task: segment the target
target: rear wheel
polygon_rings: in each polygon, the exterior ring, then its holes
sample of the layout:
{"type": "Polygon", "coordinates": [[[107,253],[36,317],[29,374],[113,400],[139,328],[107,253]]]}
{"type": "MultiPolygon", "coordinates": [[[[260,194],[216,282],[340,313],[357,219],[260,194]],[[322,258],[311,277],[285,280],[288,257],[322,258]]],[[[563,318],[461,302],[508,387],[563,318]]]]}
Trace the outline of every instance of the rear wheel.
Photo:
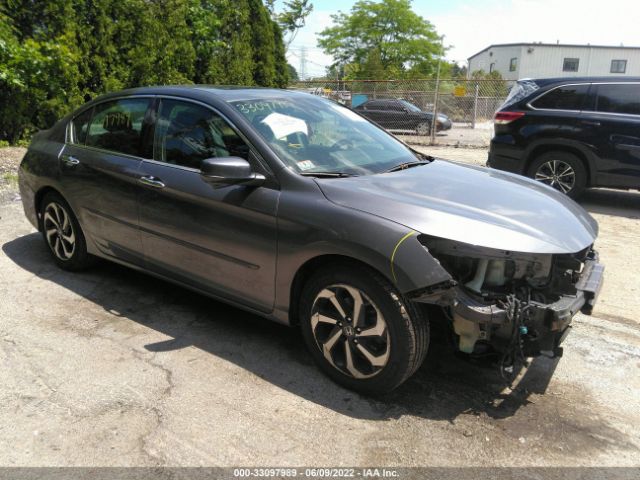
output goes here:
{"type": "Polygon", "coordinates": [[[428,348],[429,336],[428,323],[416,306],[406,300],[380,275],[365,268],[336,266],[318,271],[307,283],[302,291],[300,318],[304,340],[314,360],[325,373],[338,383],[348,388],[368,394],[380,394],[396,388],[414,373],[421,364],[428,348]]]}
{"type": "Polygon", "coordinates": [[[553,152],[548,152],[536,158],[529,167],[528,176],[540,182],[548,185],[573,198],[575,198],[583,192],[586,186],[586,171],[582,162],[578,157],[568,152],[555,151],[553,152]]]}
{"type": "Polygon", "coordinates": [[[94,258],[87,251],[85,238],[78,222],[67,202],[58,194],[53,191],[45,195],[41,204],[42,222],[42,233],[54,260],[58,266],[66,270],[75,271],[90,267],[94,262],[94,258]]]}

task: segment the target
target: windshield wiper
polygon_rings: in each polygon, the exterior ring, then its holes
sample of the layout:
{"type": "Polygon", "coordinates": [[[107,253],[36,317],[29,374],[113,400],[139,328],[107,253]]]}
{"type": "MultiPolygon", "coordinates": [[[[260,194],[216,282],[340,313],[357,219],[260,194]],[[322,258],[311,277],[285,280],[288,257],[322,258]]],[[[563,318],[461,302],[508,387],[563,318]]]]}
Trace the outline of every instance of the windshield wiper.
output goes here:
{"type": "Polygon", "coordinates": [[[317,177],[328,178],[339,178],[354,177],[358,175],[348,173],[340,172],[332,172],[328,171],[326,172],[300,172],[300,175],[305,176],[317,177]]]}
{"type": "Polygon", "coordinates": [[[431,162],[426,160],[423,160],[419,161],[412,161],[399,164],[383,172],[384,173],[389,173],[406,169],[430,163],[431,162]]]}

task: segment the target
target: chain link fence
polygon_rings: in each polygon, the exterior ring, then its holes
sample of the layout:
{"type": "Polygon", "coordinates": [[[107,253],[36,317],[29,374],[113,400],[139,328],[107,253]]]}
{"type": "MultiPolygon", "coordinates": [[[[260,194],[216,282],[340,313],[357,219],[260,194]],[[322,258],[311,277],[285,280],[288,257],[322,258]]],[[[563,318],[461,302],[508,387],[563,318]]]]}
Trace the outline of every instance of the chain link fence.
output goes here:
{"type": "Polygon", "coordinates": [[[505,80],[486,80],[430,79],[426,80],[326,80],[300,81],[289,85],[290,89],[303,91],[331,99],[354,109],[408,143],[480,147],[487,146],[493,134],[493,115],[506,98],[513,82],[505,80]]]}

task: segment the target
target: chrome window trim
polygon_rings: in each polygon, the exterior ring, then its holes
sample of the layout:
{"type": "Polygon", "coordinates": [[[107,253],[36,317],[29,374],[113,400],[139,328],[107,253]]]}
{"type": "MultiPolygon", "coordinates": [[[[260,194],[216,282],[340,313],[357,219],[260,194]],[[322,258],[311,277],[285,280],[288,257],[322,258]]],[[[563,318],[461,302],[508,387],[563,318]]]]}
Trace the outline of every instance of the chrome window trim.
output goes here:
{"type": "Polygon", "coordinates": [[[548,111],[574,113],[585,112],[607,115],[613,115],[632,116],[636,117],[640,115],[636,114],[624,114],[609,112],[602,112],[591,110],[573,110],[559,109],[537,108],[532,106],[532,103],[540,98],[556,89],[568,86],[589,85],[591,86],[596,85],[640,85],[640,81],[599,81],[595,82],[586,82],[568,83],[556,86],[540,94],[526,104],[529,109],[536,111],[548,111]]]}
{"type": "Polygon", "coordinates": [[[117,152],[116,151],[108,150],[97,147],[85,145],[77,144],[70,143],[69,145],[87,150],[108,154],[135,160],[140,161],[147,160],[146,158],[129,154],[117,152]]]}
{"type": "Polygon", "coordinates": [[[580,86],[585,85],[589,86],[593,85],[593,82],[578,82],[576,83],[569,83],[558,85],[540,94],[533,99],[529,101],[526,105],[529,109],[536,111],[551,111],[555,112],[578,113],[584,110],[561,109],[541,108],[537,108],[532,105],[534,102],[546,95],[559,88],[570,86],[580,86]]]}

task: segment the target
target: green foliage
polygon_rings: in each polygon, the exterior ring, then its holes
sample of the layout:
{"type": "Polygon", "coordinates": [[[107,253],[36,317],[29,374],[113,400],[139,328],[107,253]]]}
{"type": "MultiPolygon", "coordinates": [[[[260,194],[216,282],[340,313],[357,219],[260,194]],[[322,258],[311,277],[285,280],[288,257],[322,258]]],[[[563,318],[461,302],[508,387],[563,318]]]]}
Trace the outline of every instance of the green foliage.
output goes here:
{"type": "Polygon", "coordinates": [[[299,81],[300,79],[298,73],[296,69],[293,65],[287,63],[287,67],[290,81],[299,81]]]}
{"type": "Polygon", "coordinates": [[[14,143],[29,136],[35,130],[51,126],[55,120],[87,100],[105,92],[144,85],[207,83],[275,86],[287,86],[289,75],[281,29],[261,0],[0,0],[0,139],[14,143]]]}
{"type": "Polygon", "coordinates": [[[506,97],[508,93],[508,87],[501,74],[499,71],[495,71],[487,73],[483,70],[476,70],[471,73],[471,79],[478,80],[483,80],[481,87],[483,95],[495,97],[506,97]]]}
{"type": "Polygon", "coordinates": [[[426,76],[435,73],[439,56],[443,54],[440,38],[431,23],[413,12],[410,0],[384,0],[377,2],[370,0],[360,0],[354,4],[349,14],[341,12],[332,16],[335,25],[320,32],[319,46],[336,59],[338,64],[350,65],[357,78],[363,78],[368,75],[378,74],[385,78],[393,77],[426,76]]]}
{"type": "Polygon", "coordinates": [[[310,0],[292,0],[283,2],[283,9],[279,12],[275,12],[275,0],[265,0],[268,9],[272,15],[274,20],[287,37],[285,43],[285,51],[290,46],[300,28],[305,26],[307,17],[313,12],[313,6],[310,0]]]}

